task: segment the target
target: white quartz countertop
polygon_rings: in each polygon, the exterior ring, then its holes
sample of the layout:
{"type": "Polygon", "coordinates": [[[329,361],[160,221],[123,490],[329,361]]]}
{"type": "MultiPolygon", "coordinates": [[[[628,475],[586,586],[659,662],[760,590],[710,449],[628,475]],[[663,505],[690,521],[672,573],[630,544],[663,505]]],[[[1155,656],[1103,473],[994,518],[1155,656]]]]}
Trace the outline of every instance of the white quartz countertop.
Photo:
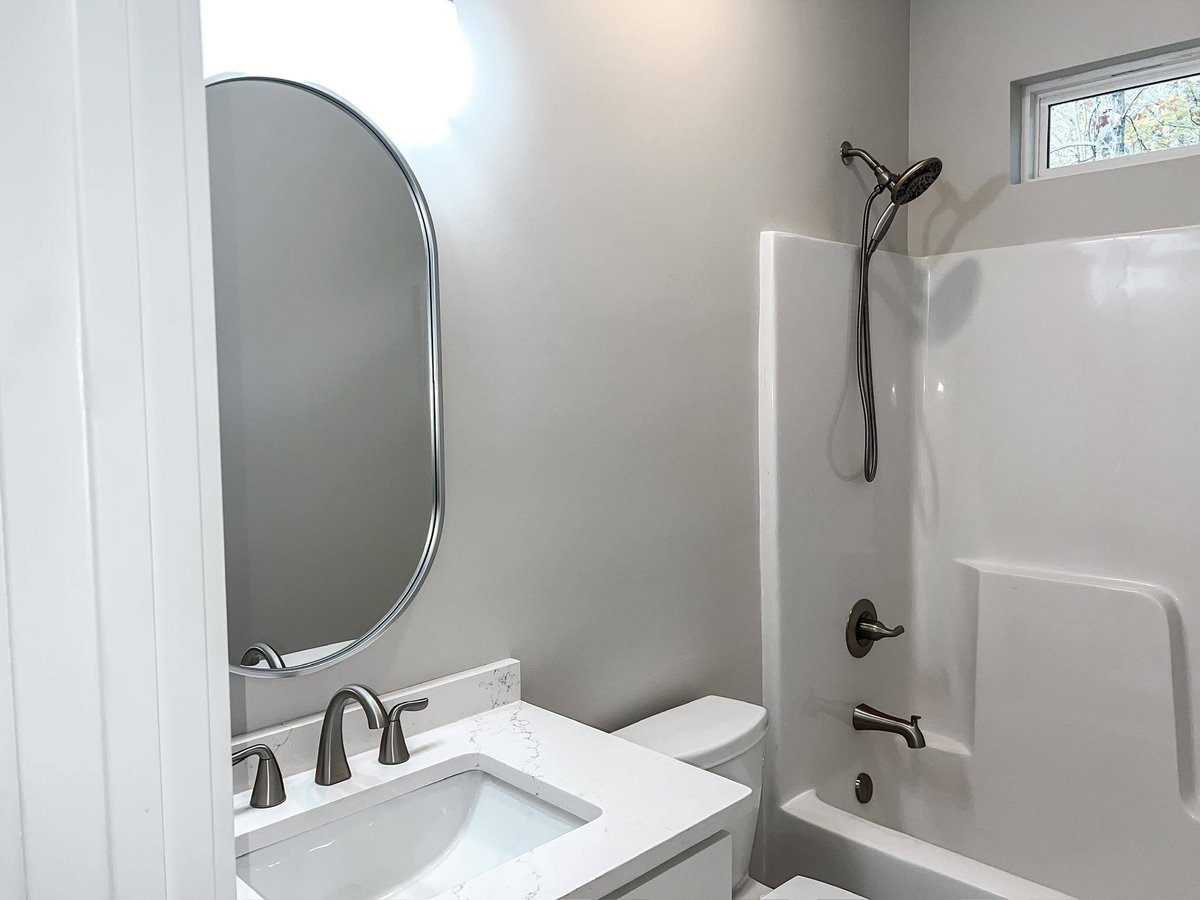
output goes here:
{"type": "MultiPolygon", "coordinates": [[[[600,897],[622,886],[719,831],[726,830],[751,804],[748,788],[530,704],[518,701],[409,738],[412,759],[399,766],[379,765],[374,749],[350,758],[352,779],[326,788],[313,783],[311,770],[286,778],[287,802],[273,809],[258,810],[248,807],[249,792],[235,796],[235,843],[238,856],[314,826],[463,771],[484,770],[587,821],[578,828],[470,880],[440,896],[457,900],[502,900],[508,898],[600,897]]],[[[239,880],[238,897],[259,896],[239,880]]]]}

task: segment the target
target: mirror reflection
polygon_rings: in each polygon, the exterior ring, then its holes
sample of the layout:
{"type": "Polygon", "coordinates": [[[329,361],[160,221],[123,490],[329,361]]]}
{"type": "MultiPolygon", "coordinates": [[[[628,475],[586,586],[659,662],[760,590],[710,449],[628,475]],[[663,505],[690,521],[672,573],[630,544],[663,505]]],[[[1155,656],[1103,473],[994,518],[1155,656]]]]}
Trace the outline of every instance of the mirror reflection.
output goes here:
{"type": "Polygon", "coordinates": [[[440,518],[439,416],[435,381],[437,341],[436,262],[431,229],[418,186],[400,155],[353,109],[317,89],[287,81],[238,77],[214,82],[207,89],[230,663],[245,674],[288,674],[322,667],[371,640],[410,602],[432,559],[440,518]]]}

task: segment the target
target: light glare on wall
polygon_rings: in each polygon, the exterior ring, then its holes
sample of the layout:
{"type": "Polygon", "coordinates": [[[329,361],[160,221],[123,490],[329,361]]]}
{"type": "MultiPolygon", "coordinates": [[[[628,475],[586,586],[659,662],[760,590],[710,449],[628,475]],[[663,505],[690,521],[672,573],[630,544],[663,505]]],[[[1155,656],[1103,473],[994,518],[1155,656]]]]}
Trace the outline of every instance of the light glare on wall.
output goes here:
{"type": "Polygon", "coordinates": [[[232,72],[279,77],[323,86],[352,103],[399,145],[434,143],[448,136],[450,119],[464,107],[473,87],[475,66],[451,0],[240,0],[201,0],[205,77],[232,72]]]}

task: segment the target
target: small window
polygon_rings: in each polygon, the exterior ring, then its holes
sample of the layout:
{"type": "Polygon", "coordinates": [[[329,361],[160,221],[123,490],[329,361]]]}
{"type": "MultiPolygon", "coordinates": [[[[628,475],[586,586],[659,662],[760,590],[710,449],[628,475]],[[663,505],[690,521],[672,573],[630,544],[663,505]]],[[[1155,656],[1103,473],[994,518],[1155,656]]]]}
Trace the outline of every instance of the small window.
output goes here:
{"type": "Polygon", "coordinates": [[[1164,159],[1200,152],[1200,46],[1121,63],[1098,66],[1066,76],[1052,76],[1013,85],[1022,89],[1022,153],[1020,181],[1090,171],[1164,159]]]}

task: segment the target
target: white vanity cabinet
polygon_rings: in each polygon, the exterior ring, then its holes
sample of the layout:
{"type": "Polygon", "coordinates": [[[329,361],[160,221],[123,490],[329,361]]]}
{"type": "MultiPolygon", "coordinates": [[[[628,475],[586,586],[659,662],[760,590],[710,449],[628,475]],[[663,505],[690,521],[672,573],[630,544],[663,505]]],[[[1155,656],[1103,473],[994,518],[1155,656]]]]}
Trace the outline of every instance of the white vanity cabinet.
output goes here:
{"type": "Polygon", "coordinates": [[[732,839],[728,833],[720,832],[707,840],[684,852],[607,896],[605,900],[700,900],[729,900],[732,866],[732,839]]]}

